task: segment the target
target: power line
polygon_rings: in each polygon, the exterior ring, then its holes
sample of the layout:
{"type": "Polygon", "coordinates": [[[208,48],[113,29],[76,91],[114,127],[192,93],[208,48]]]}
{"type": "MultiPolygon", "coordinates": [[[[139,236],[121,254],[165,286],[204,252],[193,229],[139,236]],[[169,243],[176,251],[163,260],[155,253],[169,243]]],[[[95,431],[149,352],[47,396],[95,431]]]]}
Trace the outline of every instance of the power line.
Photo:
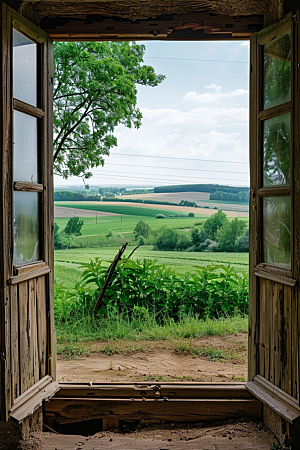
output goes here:
{"type": "MultiPolygon", "coordinates": [[[[172,182],[171,180],[156,178],[151,177],[151,178],[146,177],[142,176],[138,177],[130,175],[116,175],[110,174],[111,175],[102,174],[101,176],[99,175],[93,176],[93,179],[100,179],[104,177],[109,178],[114,178],[117,176],[117,178],[124,178],[129,181],[133,179],[142,181],[144,180],[148,180],[153,182],[157,181],[161,182],[161,181],[169,183],[173,183],[178,184],[178,182],[172,182]]],[[[194,183],[196,184],[200,184],[201,179],[212,180],[218,180],[219,182],[226,181],[233,181],[232,178],[228,179],[221,179],[214,177],[202,177],[198,179],[200,183],[194,183]]],[[[235,182],[239,181],[241,182],[245,182],[245,179],[241,180],[234,180],[235,182]]],[[[186,181],[187,184],[190,181],[186,181]]]]}
{"type": "Polygon", "coordinates": [[[170,60],[189,61],[211,62],[233,63],[249,64],[249,62],[247,61],[228,60],[208,59],[187,58],[170,57],[146,56],[143,58],[153,59],[170,60]]]}
{"type": "Polygon", "coordinates": [[[197,169],[173,167],[150,166],[137,165],[131,164],[111,163],[109,163],[109,166],[112,165],[122,166],[131,167],[147,168],[162,169],[173,170],[188,171],[207,172],[229,173],[236,174],[248,174],[248,172],[235,172],[223,170],[219,170],[201,169],[197,169]]]}
{"type": "Polygon", "coordinates": [[[132,156],[137,157],[156,158],[165,159],[184,160],[190,161],[217,162],[223,163],[238,164],[249,164],[246,162],[233,161],[223,160],[213,160],[196,158],[192,158],[174,157],[161,156],[147,155],[134,154],[122,153],[111,153],[111,156],[117,155],[118,156],[132,156]]]}
{"type": "MultiPolygon", "coordinates": [[[[200,178],[211,179],[219,179],[217,178],[212,176],[212,177],[202,177],[196,176],[198,177],[188,176],[184,176],[176,175],[176,179],[179,178],[186,180],[197,180],[198,182],[202,179],[200,178]]],[[[102,173],[101,170],[96,172],[96,176],[98,174],[104,177],[106,173],[108,173],[113,176],[124,176],[124,172],[117,172],[106,170],[102,173]]],[[[174,179],[174,175],[167,174],[163,174],[163,177],[171,177],[171,179],[174,179]]],[[[133,177],[137,174],[130,175],[132,174],[129,174],[125,176],[133,177]]],[[[172,181],[165,178],[163,178],[164,181],[172,181]]],[[[158,179],[157,177],[153,178],[152,176],[151,180],[154,179],[158,179]]],[[[143,177],[143,175],[142,174],[139,178],[143,177]]],[[[241,181],[245,181],[243,180],[238,180],[241,181]]],[[[148,175],[150,174],[146,174],[144,175],[148,175]]],[[[92,172],[95,173],[95,171],[92,172]]]]}

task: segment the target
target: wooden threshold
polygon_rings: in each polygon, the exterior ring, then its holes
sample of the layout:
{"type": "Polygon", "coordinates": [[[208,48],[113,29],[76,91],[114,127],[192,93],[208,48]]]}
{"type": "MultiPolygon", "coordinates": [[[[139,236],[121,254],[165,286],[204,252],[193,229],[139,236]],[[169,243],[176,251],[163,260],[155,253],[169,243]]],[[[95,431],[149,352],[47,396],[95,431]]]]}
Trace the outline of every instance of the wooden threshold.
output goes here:
{"type": "Polygon", "coordinates": [[[190,422],[235,419],[242,417],[261,419],[262,407],[261,402],[253,397],[246,389],[244,384],[217,384],[199,383],[181,384],[162,383],[158,384],[146,383],[128,385],[115,383],[93,385],[83,384],[60,384],[60,390],[50,401],[45,404],[45,418],[53,419],[60,424],[82,422],[92,419],[102,419],[131,420],[152,419],[190,422]]]}

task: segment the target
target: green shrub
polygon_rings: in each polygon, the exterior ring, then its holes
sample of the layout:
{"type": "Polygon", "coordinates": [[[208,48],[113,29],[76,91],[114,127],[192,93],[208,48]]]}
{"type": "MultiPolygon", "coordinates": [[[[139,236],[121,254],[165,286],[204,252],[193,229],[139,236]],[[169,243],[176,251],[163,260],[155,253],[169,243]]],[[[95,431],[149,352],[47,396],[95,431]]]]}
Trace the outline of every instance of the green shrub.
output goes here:
{"type": "Polygon", "coordinates": [[[229,266],[221,265],[203,267],[196,266],[194,272],[183,275],[179,275],[171,268],[165,265],[158,265],[156,260],[121,260],[116,267],[102,302],[101,307],[96,316],[94,310],[94,305],[106,278],[107,268],[103,267],[100,258],[96,259],[82,265],[83,271],[81,283],[77,283],[73,291],[66,290],[60,285],[56,287],[55,296],[55,316],[60,322],[75,321],[78,316],[90,317],[94,320],[98,317],[105,317],[110,314],[117,315],[127,313],[130,320],[145,320],[149,313],[159,324],[167,318],[177,321],[182,317],[188,314],[196,315],[200,319],[225,317],[248,313],[248,281],[245,276],[237,274],[235,270],[229,266]]]}
{"type": "Polygon", "coordinates": [[[163,214],[157,214],[156,217],[158,219],[163,219],[167,217],[163,214]]]}

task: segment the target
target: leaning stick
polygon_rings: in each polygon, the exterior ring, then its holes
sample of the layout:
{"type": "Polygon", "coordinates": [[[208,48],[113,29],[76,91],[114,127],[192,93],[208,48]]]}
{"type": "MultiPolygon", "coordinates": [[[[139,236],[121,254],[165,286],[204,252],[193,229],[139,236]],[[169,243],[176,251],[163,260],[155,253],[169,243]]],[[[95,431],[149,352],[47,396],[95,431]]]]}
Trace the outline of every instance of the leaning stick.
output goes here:
{"type": "Polygon", "coordinates": [[[96,311],[100,310],[102,300],[104,296],[110,281],[113,273],[119,260],[120,260],[128,244],[129,243],[125,243],[121,248],[114,259],[109,268],[105,281],[98,298],[95,307],[96,311]]]}

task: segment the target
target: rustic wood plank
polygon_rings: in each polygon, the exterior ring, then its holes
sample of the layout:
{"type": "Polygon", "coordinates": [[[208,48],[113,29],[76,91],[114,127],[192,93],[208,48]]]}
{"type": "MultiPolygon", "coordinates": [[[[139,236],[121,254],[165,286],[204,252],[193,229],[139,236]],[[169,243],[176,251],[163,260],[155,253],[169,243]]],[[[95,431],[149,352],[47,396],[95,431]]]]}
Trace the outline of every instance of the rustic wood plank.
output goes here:
{"type": "Polygon", "coordinates": [[[263,323],[264,333],[264,344],[265,348],[264,357],[265,357],[264,364],[264,376],[269,382],[270,378],[270,338],[272,322],[272,308],[273,304],[272,299],[272,281],[264,280],[265,288],[265,315],[261,317],[263,323]]]}
{"type": "Polygon", "coordinates": [[[271,283],[269,295],[269,299],[271,308],[269,319],[269,323],[270,331],[269,333],[270,337],[270,364],[269,379],[270,383],[274,384],[275,380],[275,364],[274,341],[275,343],[274,336],[274,313],[276,305],[277,304],[273,304],[276,302],[275,298],[273,294],[273,287],[272,283],[271,283]]]}
{"type": "Polygon", "coordinates": [[[258,224],[259,216],[258,218],[257,187],[257,160],[256,141],[257,131],[258,97],[258,91],[256,88],[258,81],[258,69],[259,59],[257,41],[256,35],[253,35],[250,42],[250,121],[249,125],[250,129],[250,193],[249,216],[249,227],[250,231],[249,236],[249,314],[248,337],[248,380],[252,380],[256,374],[257,376],[259,355],[258,344],[258,321],[259,309],[258,305],[259,289],[259,281],[254,274],[254,270],[260,261],[259,258],[259,248],[257,234],[259,229],[258,224]]]}
{"type": "MultiPolygon", "coordinates": [[[[258,114],[258,118],[261,120],[265,120],[291,111],[291,101],[289,101],[289,102],[272,107],[262,111],[258,114]]],[[[289,190],[290,192],[290,187],[281,187],[281,189],[289,190]]],[[[263,188],[260,190],[264,190],[271,189],[273,188],[263,188]]],[[[277,187],[276,190],[278,189],[277,187]]]]}
{"type": "Polygon", "coordinates": [[[284,351],[282,355],[282,362],[281,362],[283,370],[282,371],[282,389],[291,396],[292,393],[292,379],[291,381],[292,374],[292,349],[291,326],[291,321],[292,317],[291,312],[291,298],[292,294],[291,289],[285,286],[284,289],[284,306],[283,329],[283,343],[284,351]]]}
{"type": "Polygon", "coordinates": [[[283,286],[277,283],[273,283],[274,307],[274,367],[274,385],[281,389],[282,383],[282,349],[282,317],[284,297],[283,286]]]}
{"type": "MultiPolygon", "coordinates": [[[[292,123],[294,139],[293,154],[293,190],[292,205],[294,217],[293,218],[293,268],[295,278],[300,279],[300,210],[299,206],[300,198],[300,129],[299,125],[300,109],[300,103],[298,100],[300,97],[299,69],[300,59],[300,47],[299,42],[300,36],[299,32],[300,14],[298,10],[296,17],[298,25],[294,27],[294,46],[293,44],[294,63],[293,67],[298,69],[294,70],[294,94],[292,97],[296,99],[293,103],[293,117],[294,119],[292,123]]],[[[293,363],[292,367],[293,373],[293,396],[299,400],[300,370],[299,360],[300,360],[299,330],[300,318],[300,309],[299,305],[300,297],[300,288],[299,284],[296,288],[293,300],[293,322],[292,326],[293,344],[293,363]]]]}
{"type": "Polygon", "coordinates": [[[48,265],[43,261],[38,261],[29,264],[18,266],[14,266],[14,275],[20,275],[24,273],[30,272],[37,269],[43,268],[48,265]]]}
{"type": "Polygon", "coordinates": [[[206,421],[226,419],[241,417],[246,417],[261,418],[261,402],[257,400],[236,399],[232,400],[203,399],[199,400],[189,399],[180,399],[164,401],[163,399],[158,400],[126,399],[81,399],[83,398],[70,399],[58,398],[54,397],[51,401],[45,404],[45,413],[46,417],[51,417],[61,424],[66,423],[79,422],[94,419],[107,418],[129,420],[151,419],[182,421],[206,421]]]}
{"type": "Polygon", "coordinates": [[[266,309],[266,285],[267,281],[265,280],[261,280],[260,287],[260,302],[259,316],[260,320],[259,325],[259,374],[263,376],[264,378],[265,374],[265,339],[266,325],[264,321],[266,309]]]}
{"type": "Polygon", "coordinates": [[[20,366],[20,394],[23,394],[29,387],[30,380],[31,376],[31,372],[29,370],[29,360],[30,356],[29,351],[28,331],[29,327],[28,320],[28,282],[26,281],[19,284],[18,288],[19,296],[19,344],[20,366]]]}
{"type": "Polygon", "coordinates": [[[289,278],[280,276],[276,274],[273,274],[264,270],[257,269],[256,268],[254,272],[257,277],[263,278],[267,280],[271,280],[285,285],[294,287],[297,283],[297,280],[296,280],[289,278]]]}
{"type": "Polygon", "coordinates": [[[12,382],[11,378],[12,374],[11,369],[11,308],[10,295],[10,291],[9,287],[4,288],[5,312],[5,350],[4,354],[5,362],[5,393],[6,405],[8,409],[12,403],[12,382]]]}
{"type": "Polygon", "coordinates": [[[40,380],[46,375],[47,371],[47,322],[46,299],[47,294],[46,291],[46,281],[44,276],[37,279],[36,290],[37,316],[36,315],[37,325],[37,339],[38,353],[39,375],[40,380]]]}
{"type": "Polygon", "coordinates": [[[51,382],[44,387],[40,389],[28,398],[22,404],[18,404],[11,412],[9,416],[17,422],[20,423],[26,418],[34,413],[38,409],[41,407],[44,401],[48,401],[58,391],[59,387],[57,382],[51,382]]]}
{"type": "Polygon", "coordinates": [[[36,287],[36,279],[32,279],[28,281],[29,297],[29,349],[31,361],[30,369],[32,372],[32,376],[31,385],[32,385],[39,381],[39,372],[38,349],[37,324],[37,320],[36,287]]]}
{"type": "Polygon", "coordinates": [[[11,308],[11,372],[12,378],[11,382],[12,386],[12,404],[19,397],[20,393],[19,354],[19,323],[18,319],[19,315],[18,296],[18,286],[16,285],[10,288],[11,308]]]}
{"type": "Polygon", "coordinates": [[[0,252],[2,263],[0,266],[0,321],[1,338],[0,377],[1,384],[0,388],[1,392],[0,396],[1,402],[1,417],[4,421],[8,420],[8,411],[11,405],[11,389],[10,346],[10,319],[9,315],[10,309],[10,298],[7,286],[7,280],[11,274],[12,266],[12,235],[7,231],[12,229],[12,216],[11,193],[12,180],[11,159],[12,131],[11,116],[12,118],[11,99],[11,20],[10,10],[3,2],[1,5],[1,25],[0,29],[1,39],[1,69],[0,106],[1,110],[0,114],[1,164],[0,162],[1,172],[0,203],[2,213],[2,218],[0,224],[0,252]]]}
{"type": "Polygon", "coordinates": [[[10,277],[9,281],[11,285],[18,284],[31,279],[40,277],[41,276],[49,273],[50,272],[50,268],[47,266],[34,270],[30,271],[32,272],[27,272],[20,275],[10,277]]]}
{"type": "Polygon", "coordinates": [[[286,402],[281,398],[275,395],[273,391],[268,390],[261,385],[252,381],[247,383],[247,388],[252,392],[255,397],[259,399],[278,414],[291,423],[292,423],[298,420],[300,416],[300,412],[298,408],[294,405],[290,404],[286,402]]]}
{"type": "Polygon", "coordinates": [[[45,224],[44,231],[44,241],[45,245],[44,250],[45,251],[44,258],[50,268],[49,274],[47,278],[46,291],[47,316],[48,320],[47,324],[48,366],[47,373],[51,375],[55,381],[56,377],[56,364],[57,354],[56,335],[54,323],[54,296],[53,292],[54,278],[54,206],[53,183],[53,74],[54,70],[53,53],[53,45],[52,40],[48,38],[45,48],[44,59],[46,65],[44,69],[44,85],[47,89],[44,89],[44,107],[46,114],[44,121],[45,125],[45,131],[47,140],[43,151],[45,155],[44,159],[43,178],[44,182],[47,183],[47,190],[44,196],[44,220],[45,224]]]}
{"type": "Polygon", "coordinates": [[[55,397],[74,398],[126,398],[156,398],[156,392],[160,393],[161,398],[195,398],[193,399],[207,398],[227,399],[240,398],[251,399],[252,397],[245,387],[245,383],[192,383],[188,384],[164,383],[157,384],[149,383],[121,384],[123,383],[96,383],[91,385],[88,383],[84,384],[72,383],[60,383],[60,390],[55,397]]]}
{"type": "Polygon", "coordinates": [[[43,184],[34,183],[28,182],[15,181],[13,186],[15,191],[28,192],[43,192],[44,188],[43,184]]]}
{"type": "Polygon", "coordinates": [[[14,109],[18,111],[37,118],[42,118],[45,116],[45,112],[41,109],[29,104],[17,99],[13,99],[13,105],[14,109]]]}

